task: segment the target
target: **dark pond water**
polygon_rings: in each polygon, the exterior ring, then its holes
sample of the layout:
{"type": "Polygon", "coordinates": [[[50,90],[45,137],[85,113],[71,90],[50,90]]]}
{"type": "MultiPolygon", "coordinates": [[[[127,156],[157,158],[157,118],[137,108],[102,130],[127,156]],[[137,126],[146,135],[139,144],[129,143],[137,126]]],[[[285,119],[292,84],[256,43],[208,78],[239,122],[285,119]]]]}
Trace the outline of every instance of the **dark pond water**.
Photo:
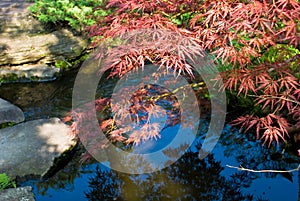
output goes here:
{"type": "MultiPolygon", "coordinates": [[[[295,201],[299,199],[299,171],[287,173],[257,173],[237,170],[226,166],[229,165],[237,167],[241,165],[246,168],[257,170],[267,169],[288,170],[297,168],[300,161],[295,155],[294,151],[288,147],[283,151],[282,147],[274,147],[267,149],[258,141],[240,133],[229,125],[225,125],[221,137],[212,152],[204,160],[199,159],[199,148],[203,142],[209,124],[208,120],[202,120],[201,126],[198,132],[198,136],[188,151],[175,163],[157,172],[139,175],[134,175],[122,173],[112,170],[100,163],[92,162],[85,164],[80,163],[79,153],[64,167],[52,177],[46,180],[31,180],[21,184],[22,186],[29,185],[33,186],[35,196],[37,201],[80,201],[87,200],[91,201],[102,200],[127,200],[131,201],[142,200],[160,200],[164,201],[171,200],[226,200],[246,200],[295,201]]],[[[22,108],[25,113],[27,120],[49,117],[62,117],[71,109],[72,89],[76,73],[76,71],[66,74],[57,81],[46,83],[36,83],[8,84],[0,86],[0,97],[6,99],[22,108]]],[[[178,125],[163,130],[162,136],[170,135],[178,130],[178,125]]],[[[100,87],[102,92],[109,89],[109,82],[100,87]]],[[[166,139],[162,138],[159,142],[166,139]]]]}

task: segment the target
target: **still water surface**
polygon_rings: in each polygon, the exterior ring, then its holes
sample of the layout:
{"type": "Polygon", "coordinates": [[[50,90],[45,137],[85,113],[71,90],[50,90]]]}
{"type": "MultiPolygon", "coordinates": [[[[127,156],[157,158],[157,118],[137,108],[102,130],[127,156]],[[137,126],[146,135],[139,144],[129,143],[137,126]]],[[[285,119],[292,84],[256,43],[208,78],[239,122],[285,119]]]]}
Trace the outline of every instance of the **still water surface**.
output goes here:
{"type": "MultiPolygon", "coordinates": [[[[225,125],[220,139],[211,153],[201,161],[198,156],[200,147],[203,142],[208,125],[208,120],[202,120],[198,135],[191,147],[178,161],[162,170],[149,174],[133,175],[116,172],[97,162],[81,164],[79,156],[75,155],[73,159],[55,175],[45,181],[31,180],[21,184],[22,186],[31,185],[37,201],[66,201],[127,200],[131,201],[142,200],[160,200],[164,201],[171,200],[203,200],[207,201],[216,200],[246,200],[295,201],[299,199],[299,171],[288,173],[256,173],[236,170],[226,165],[237,166],[241,165],[246,168],[257,170],[268,169],[287,170],[297,168],[299,161],[292,149],[287,149],[282,154],[282,148],[274,146],[270,150],[263,147],[260,142],[240,133],[229,125],[225,125]]],[[[71,109],[72,89],[76,72],[69,72],[56,81],[47,83],[37,83],[7,84],[0,86],[1,98],[6,99],[22,108],[25,113],[27,120],[50,117],[62,117],[71,109]]],[[[158,142],[150,141],[146,149],[157,149],[168,142],[168,138],[178,130],[178,125],[164,129],[161,133],[162,137],[158,142]]],[[[101,87],[101,93],[105,93],[110,87],[108,82],[101,87]]],[[[136,150],[145,149],[141,144],[136,150]]],[[[145,165],[142,160],[140,165],[145,165]]],[[[173,157],[167,154],[168,157],[173,157]]]]}

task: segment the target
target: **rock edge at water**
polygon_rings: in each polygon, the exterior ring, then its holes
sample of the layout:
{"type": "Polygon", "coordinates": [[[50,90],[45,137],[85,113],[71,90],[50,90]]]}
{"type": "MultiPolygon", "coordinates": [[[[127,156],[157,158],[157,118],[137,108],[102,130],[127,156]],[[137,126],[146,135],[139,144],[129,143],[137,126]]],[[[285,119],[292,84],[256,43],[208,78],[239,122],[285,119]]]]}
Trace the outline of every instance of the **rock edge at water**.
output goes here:
{"type": "Polygon", "coordinates": [[[25,119],[23,112],[20,108],[0,98],[0,124],[12,122],[15,123],[19,123],[24,121],[25,119]]]}
{"type": "Polygon", "coordinates": [[[47,81],[51,81],[56,79],[60,73],[61,71],[59,68],[51,67],[47,65],[39,64],[33,64],[29,65],[13,67],[1,67],[0,73],[0,77],[2,78],[1,82],[4,83],[9,82],[7,83],[18,82],[25,82],[40,81],[38,82],[47,81]]]}
{"type": "Polygon", "coordinates": [[[55,160],[65,152],[76,145],[76,141],[74,139],[69,133],[69,127],[63,123],[57,118],[53,118],[49,119],[43,119],[25,122],[12,127],[9,127],[4,129],[0,129],[0,172],[4,172],[11,178],[31,176],[37,176],[41,177],[45,176],[54,164],[55,160]]]}
{"type": "Polygon", "coordinates": [[[3,201],[35,201],[34,196],[32,192],[32,187],[28,186],[25,187],[15,188],[13,188],[4,190],[0,190],[0,200],[3,201]]]}

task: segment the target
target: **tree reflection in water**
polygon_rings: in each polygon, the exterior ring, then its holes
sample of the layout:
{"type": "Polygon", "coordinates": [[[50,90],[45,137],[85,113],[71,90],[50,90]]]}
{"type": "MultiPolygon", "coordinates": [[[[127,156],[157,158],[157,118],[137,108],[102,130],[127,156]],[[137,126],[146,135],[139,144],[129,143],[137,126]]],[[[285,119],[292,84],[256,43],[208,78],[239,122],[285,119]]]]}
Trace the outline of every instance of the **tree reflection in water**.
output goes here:
{"type": "MultiPolygon", "coordinates": [[[[222,200],[226,201],[235,200],[261,200],[266,197],[270,200],[297,200],[298,180],[298,172],[293,172],[284,174],[272,173],[254,173],[227,168],[225,164],[237,166],[242,165],[247,168],[258,170],[267,169],[288,170],[296,168],[300,162],[292,147],[274,147],[268,149],[255,139],[250,139],[249,135],[242,135],[235,129],[229,126],[225,126],[224,130],[219,140],[212,153],[201,161],[198,157],[198,151],[205,137],[206,127],[204,122],[199,133],[197,145],[193,144],[188,152],[183,155],[177,162],[160,171],[151,174],[135,175],[126,174],[110,170],[99,163],[98,168],[95,168],[97,162],[90,164],[80,164],[79,159],[80,153],[77,153],[73,160],[55,175],[45,181],[36,181],[30,185],[34,186],[37,200],[61,200],[59,196],[63,197],[68,196],[64,200],[73,200],[73,196],[78,200],[101,201],[110,200],[127,200],[131,201],[140,200],[211,200],[222,200]],[[265,182],[260,185],[261,180],[265,182]],[[57,192],[53,194],[53,190],[57,192]],[[48,198],[52,195],[52,199],[48,198]]],[[[165,155],[170,158],[175,157],[187,147],[184,144],[176,149],[164,151],[165,155]]],[[[152,167],[141,157],[137,165],[144,170],[152,167]]],[[[127,167],[135,163],[130,159],[123,163],[127,167]]]]}
{"type": "Polygon", "coordinates": [[[219,175],[224,168],[214,158],[212,154],[202,160],[199,159],[199,152],[194,152],[190,150],[178,160],[178,161],[164,169],[150,174],[136,175],[125,174],[112,170],[108,171],[106,170],[96,169],[95,177],[90,178],[89,184],[90,190],[86,194],[86,198],[90,201],[94,201],[115,200],[119,201],[128,200],[159,200],[163,201],[172,200],[210,200],[224,200],[228,201],[245,200],[258,200],[251,195],[245,195],[238,189],[249,186],[251,182],[250,178],[246,176],[246,172],[239,172],[229,178],[219,175]]]}

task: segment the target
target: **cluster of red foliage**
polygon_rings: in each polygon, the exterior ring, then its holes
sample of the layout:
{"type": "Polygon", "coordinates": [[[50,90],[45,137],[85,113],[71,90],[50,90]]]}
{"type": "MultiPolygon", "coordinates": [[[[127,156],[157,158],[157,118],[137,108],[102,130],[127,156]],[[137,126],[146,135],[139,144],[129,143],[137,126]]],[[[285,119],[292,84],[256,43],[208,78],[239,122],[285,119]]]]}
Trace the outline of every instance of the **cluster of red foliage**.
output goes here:
{"type": "Polygon", "coordinates": [[[233,121],[232,124],[241,126],[246,133],[252,127],[256,127],[257,139],[264,139],[264,143],[269,142],[269,147],[274,139],[279,144],[279,138],[285,141],[285,136],[289,136],[288,130],[291,130],[289,121],[294,124],[293,128],[297,130],[300,126],[299,116],[300,112],[300,93],[299,86],[300,88],[299,80],[289,72],[287,65],[282,70],[283,64],[278,62],[276,65],[272,64],[262,64],[256,67],[255,71],[250,69],[236,69],[228,72],[227,79],[223,86],[232,92],[233,90],[237,91],[237,95],[242,94],[246,97],[254,98],[255,103],[259,106],[264,116],[258,117],[253,114],[240,117],[233,121]]]}
{"type": "Polygon", "coordinates": [[[241,67],[252,63],[252,59],[260,56],[264,49],[269,47],[278,43],[288,43],[296,46],[300,43],[299,31],[297,27],[300,15],[299,16],[300,7],[298,2],[294,0],[284,0],[270,1],[264,0],[262,1],[251,1],[244,3],[237,1],[207,1],[200,7],[200,14],[196,15],[191,21],[192,30],[203,43],[203,47],[208,49],[219,58],[223,61],[228,61],[232,63],[237,64],[241,67]]]}
{"type": "MultiPolygon", "coordinates": [[[[195,43],[214,56],[216,63],[232,67],[222,72],[225,83],[223,87],[231,92],[236,91],[238,96],[242,94],[247,98],[253,98],[264,113],[259,116],[252,114],[240,117],[233,121],[233,125],[240,125],[246,132],[251,128],[256,128],[257,138],[264,139],[264,143],[268,142],[269,147],[273,141],[285,140],[290,124],[294,124],[296,128],[300,128],[300,100],[299,79],[293,74],[300,68],[292,69],[290,63],[293,62],[299,64],[300,58],[298,54],[287,59],[277,58],[273,61],[261,61],[260,58],[269,48],[278,44],[290,45],[296,49],[300,42],[300,4],[295,0],[216,0],[212,1],[208,0],[201,1],[197,0],[120,0],[108,0],[105,8],[113,10],[112,14],[87,29],[90,37],[94,37],[94,47],[108,39],[127,33],[133,30],[144,28],[172,31],[190,38],[189,42],[179,44],[176,56],[170,52],[167,40],[163,43],[166,47],[158,51],[149,46],[145,49],[135,49],[127,48],[122,57],[112,62],[109,67],[112,76],[121,77],[133,68],[143,67],[146,60],[170,68],[177,67],[176,73],[186,72],[189,76],[193,77],[192,68],[184,59],[191,56],[200,50],[189,49],[189,43],[195,43]]],[[[119,130],[115,130],[111,135],[122,141],[119,130]]],[[[140,138],[127,141],[139,143],[140,138]]],[[[111,122],[104,122],[108,126],[111,122]]]]}
{"type": "Polygon", "coordinates": [[[179,1],[147,0],[142,1],[132,0],[109,0],[107,4],[107,8],[112,8],[114,12],[103,20],[88,29],[90,36],[102,36],[100,40],[95,40],[96,44],[108,38],[117,36],[132,30],[143,28],[150,28],[174,31],[183,35],[188,36],[196,40],[199,44],[224,62],[229,62],[243,66],[251,63],[252,58],[260,56],[263,51],[270,46],[279,43],[286,43],[297,46],[300,40],[298,27],[300,15],[299,13],[300,9],[299,3],[295,0],[259,1],[217,0],[213,1],[183,0],[179,1]],[[182,19],[181,26],[175,24],[172,20],[184,15],[189,17],[186,19],[182,19]]]}

